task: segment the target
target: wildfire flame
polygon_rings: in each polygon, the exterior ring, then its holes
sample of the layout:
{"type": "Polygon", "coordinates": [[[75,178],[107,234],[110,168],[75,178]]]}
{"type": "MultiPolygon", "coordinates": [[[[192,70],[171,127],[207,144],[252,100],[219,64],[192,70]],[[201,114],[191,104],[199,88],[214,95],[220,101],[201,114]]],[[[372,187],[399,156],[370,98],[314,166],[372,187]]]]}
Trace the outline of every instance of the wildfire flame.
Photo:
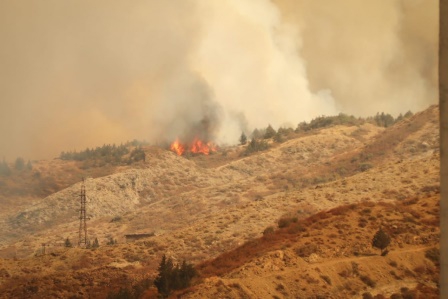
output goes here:
{"type": "Polygon", "coordinates": [[[212,152],[213,152],[217,151],[217,147],[211,142],[205,142],[199,139],[200,138],[196,138],[188,145],[183,144],[177,139],[170,145],[170,149],[178,155],[180,156],[184,154],[186,151],[189,152],[197,154],[202,153],[200,154],[209,155],[211,151],[212,152]]]}
{"type": "Polygon", "coordinates": [[[178,155],[180,156],[184,153],[185,149],[185,148],[180,142],[177,138],[170,146],[170,149],[178,155]]]}

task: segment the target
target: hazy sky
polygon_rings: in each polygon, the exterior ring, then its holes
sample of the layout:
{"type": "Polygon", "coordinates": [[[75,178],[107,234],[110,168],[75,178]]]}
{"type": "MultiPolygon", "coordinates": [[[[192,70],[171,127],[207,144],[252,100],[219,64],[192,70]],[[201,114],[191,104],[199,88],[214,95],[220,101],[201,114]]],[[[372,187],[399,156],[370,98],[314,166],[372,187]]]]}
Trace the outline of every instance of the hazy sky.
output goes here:
{"type": "Polygon", "coordinates": [[[155,142],[167,142],[179,137],[188,139],[191,135],[203,134],[204,123],[208,129],[207,136],[219,143],[236,143],[242,131],[271,124],[276,128],[283,125],[296,126],[298,122],[324,114],[348,113],[363,116],[383,111],[395,114],[409,110],[417,111],[437,102],[438,0],[174,0],[131,1],[65,0],[0,0],[0,156],[10,161],[20,156],[30,159],[55,157],[62,151],[95,146],[137,138],[155,142]]]}

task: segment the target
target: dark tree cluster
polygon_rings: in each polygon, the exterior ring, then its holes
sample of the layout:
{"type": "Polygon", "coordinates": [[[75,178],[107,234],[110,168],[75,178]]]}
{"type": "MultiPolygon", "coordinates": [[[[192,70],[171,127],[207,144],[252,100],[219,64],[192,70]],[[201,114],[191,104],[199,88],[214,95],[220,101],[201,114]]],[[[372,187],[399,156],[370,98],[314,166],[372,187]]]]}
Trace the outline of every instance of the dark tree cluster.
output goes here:
{"type": "Polygon", "coordinates": [[[174,265],[172,259],[168,258],[164,255],[159,266],[158,270],[158,274],[154,282],[154,283],[157,288],[160,295],[165,298],[168,297],[173,290],[179,290],[185,288],[189,286],[192,279],[196,274],[196,270],[194,268],[192,264],[189,264],[184,260],[181,265],[174,265]]]}
{"type": "MultiPolygon", "coordinates": [[[[13,170],[19,171],[32,170],[33,168],[31,161],[27,160],[29,161],[26,164],[25,161],[22,157],[17,157],[13,165],[13,170]]],[[[12,170],[6,161],[3,158],[3,160],[0,164],[0,175],[7,176],[11,175],[12,174],[12,170]]]]}
{"type": "Polygon", "coordinates": [[[141,146],[148,143],[135,140],[134,141],[119,145],[111,144],[106,144],[101,147],[91,148],[93,149],[88,148],[82,151],[78,152],[77,151],[63,152],[60,154],[59,158],[63,160],[86,161],[103,161],[103,164],[100,163],[100,166],[106,163],[115,164],[115,165],[124,163],[129,164],[139,161],[145,161],[146,156],[144,151],[141,146]],[[129,158],[124,159],[124,156],[129,154],[129,158]],[[129,149],[133,147],[136,147],[131,151],[129,149]]]}
{"type": "Polygon", "coordinates": [[[309,131],[315,129],[327,127],[334,125],[360,125],[366,123],[371,123],[378,126],[383,127],[388,127],[404,119],[412,116],[413,114],[410,110],[404,115],[401,114],[396,118],[389,114],[382,113],[378,113],[374,116],[369,117],[365,118],[359,117],[358,118],[352,115],[341,113],[335,116],[320,116],[311,120],[309,123],[305,122],[299,123],[296,129],[296,133],[309,131]]]}
{"type": "Polygon", "coordinates": [[[266,141],[258,139],[252,138],[248,145],[243,153],[243,155],[247,156],[248,155],[254,152],[262,151],[268,149],[269,147],[268,143],[266,141]]]}
{"type": "Polygon", "coordinates": [[[127,146],[122,144],[118,146],[114,144],[112,145],[108,144],[101,147],[92,148],[92,149],[88,148],[84,150],[79,152],[75,151],[71,152],[62,152],[60,155],[60,159],[65,160],[85,161],[90,159],[109,158],[113,161],[120,162],[122,156],[128,154],[129,150],[127,146]]]}
{"type": "Polygon", "coordinates": [[[345,113],[341,113],[335,116],[320,116],[313,119],[309,123],[303,122],[299,123],[295,131],[297,133],[309,131],[315,129],[327,127],[334,125],[358,125],[362,124],[366,122],[363,118],[357,118],[351,115],[343,114],[345,113]]]}
{"type": "MultiPolygon", "coordinates": [[[[266,149],[267,144],[263,144],[258,141],[261,139],[273,139],[275,142],[280,143],[289,138],[289,136],[299,133],[306,132],[317,129],[337,125],[344,125],[348,126],[361,125],[365,123],[369,123],[383,127],[388,127],[400,121],[413,115],[412,111],[409,111],[403,115],[401,114],[396,118],[389,114],[382,113],[378,113],[374,116],[364,118],[342,113],[334,116],[320,116],[313,119],[309,122],[300,122],[295,130],[292,128],[279,128],[277,131],[269,124],[267,128],[261,129],[255,128],[250,136],[252,140],[249,144],[244,155],[247,155],[253,152],[266,149]]],[[[239,141],[241,145],[245,145],[247,142],[247,137],[243,131],[240,137],[239,141]]]]}

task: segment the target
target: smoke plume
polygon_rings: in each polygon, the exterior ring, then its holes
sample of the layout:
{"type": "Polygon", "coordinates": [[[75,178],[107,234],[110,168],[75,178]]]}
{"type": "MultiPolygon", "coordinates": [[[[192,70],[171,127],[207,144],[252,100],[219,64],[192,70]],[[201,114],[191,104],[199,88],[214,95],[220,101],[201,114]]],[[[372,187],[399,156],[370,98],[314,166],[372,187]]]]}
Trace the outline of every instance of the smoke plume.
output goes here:
{"type": "Polygon", "coordinates": [[[177,138],[190,139],[194,136],[229,144],[236,143],[241,132],[272,125],[276,128],[283,125],[296,126],[298,122],[318,116],[344,112],[363,116],[381,111],[395,113],[420,110],[437,101],[436,89],[438,0],[352,0],[330,1],[300,0],[229,0],[125,1],[49,0],[45,1],[0,1],[0,100],[0,155],[10,160],[18,156],[29,158],[50,158],[63,151],[120,142],[136,138],[156,142],[169,142],[177,138]]]}

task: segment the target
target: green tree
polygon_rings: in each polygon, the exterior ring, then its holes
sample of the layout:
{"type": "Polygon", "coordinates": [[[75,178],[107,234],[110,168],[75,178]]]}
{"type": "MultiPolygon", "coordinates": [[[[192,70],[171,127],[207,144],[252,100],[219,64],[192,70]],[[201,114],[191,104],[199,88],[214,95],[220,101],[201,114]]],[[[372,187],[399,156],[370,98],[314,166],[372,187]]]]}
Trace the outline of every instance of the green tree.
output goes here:
{"type": "Polygon", "coordinates": [[[405,113],[404,118],[407,118],[413,116],[414,115],[409,109],[409,111],[405,113]]]}
{"type": "Polygon", "coordinates": [[[243,131],[242,133],[239,140],[240,144],[241,145],[245,145],[247,142],[247,137],[243,131]]]}
{"type": "Polygon", "coordinates": [[[130,155],[130,161],[136,162],[140,161],[144,161],[144,163],[146,159],[146,155],[144,151],[141,147],[138,147],[133,150],[130,155]]]}
{"type": "Polygon", "coordinates": [[[385,254],[384,253],[384,251],[390,243],[391,239],[389,235],[380,228],[375,234],[372,240],[372,246],[377,248],[381,250],[381,255],[385,254]]]}
{"type": "Polygon", "coordinates": [[[265,133],[263,137],[264,139],[268,139],[274,137],[276,133],[276,132],[270,124],[269,124],[267,128],[266,129],[265,133]]]}
{"type": "Polygon", "coordinates": [[[14,167],[15,169],[20,171],[24,169],[25,167],[25,162],[23,158],[19,157],[15,160],[14,167]]]}
{"type": "Polygon", "coordinates": [[[154,282],[154,283],[157,288],[160,295],[165,298],[169,296],[172,290],[176,290],[185,288],[189,286],[192,278],[196,275],[196,271],[191,263],[190,265],[184,260],[181,265],[174,265],[172,259],[168,258],[164,255],[159,266],[158,270],[158,274],[154,282]]]}
{"type": "Polygon", "coordinates": [[[32,170],[33,167],[31,162],[29,159],[26,165],[26,167],[28,170],[32,170]]]}
{"type": "Polygon", "coordinates": [[[273,138],[275,142],[280,143],[281,143],[285,140],[284,139],[281,133],[280,132],[276,132],[278,133],[275,133],[274,138],[273,138]]]}
{"type": "Polygon", "coordinates": [[[180,284],[180,288],[185,288],[190,286],[191,279],[195,276],[196,276],[197,273],[192,264],[187,263],[184,259],[181,265],[179,270],[180,284]]]}
{"type": "Polygon", "coordinates": [[[158,268],[158,274],[154,281],[154,284],[157,288],[160,295],[165,298],[168,297],[171,291],[170,279],[173,268],[173,264],[171,258],[166,259],[166,255],[163,255],[161,262],[158,268]]]}
{"type": "Polygon", "coordinates": [[[67,237],[64,244],[65,247],[72,247],[72,243],[70,241],[68,237],[67,237]]]}
{"type": "Polygon", "coordinates": [[[92,248],[98,248],[99,246],[99,242],[97,238],[95,238],[93,245],[92,243],[92,248]]]}
{"type": "Polygon", "coordinates": [[[261,135],[260,129],[259,131],[256,127],[256,130],[255,128],[251,135],[252,139],[257,139],[261,138],[262,134],[261,135]]]}
{"type": "Polygon", "coordinates": [[[6,161],[3,158],[3,160],[0,164],[0,174],[4,176],[9,176],[11,174],[11,170],[6,161]]]}

